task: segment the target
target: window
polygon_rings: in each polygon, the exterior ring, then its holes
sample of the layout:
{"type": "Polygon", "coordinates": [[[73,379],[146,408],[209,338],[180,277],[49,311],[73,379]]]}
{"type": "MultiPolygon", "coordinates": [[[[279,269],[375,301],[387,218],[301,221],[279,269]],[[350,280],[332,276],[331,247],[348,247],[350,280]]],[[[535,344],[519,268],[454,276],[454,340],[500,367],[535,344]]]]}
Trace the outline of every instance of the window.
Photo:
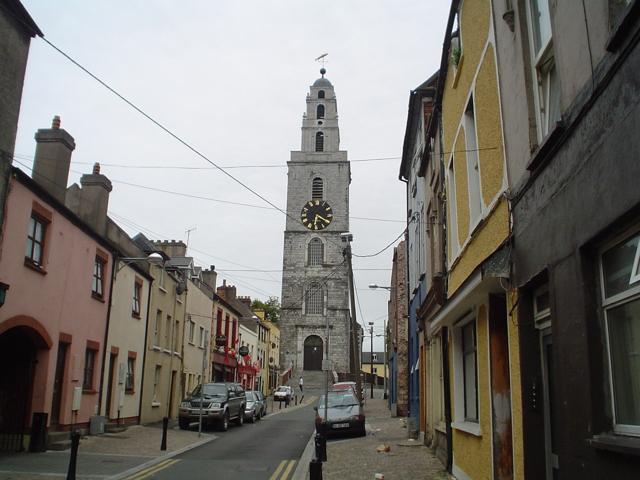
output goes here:
{"type": "Polygon", "coordinates": [[[199,346],[200,348],[204,348],[205,344],[205,331],[204,327],[199,327],[199,346]]]}
{"type": "Polygon", "coordinates": [[[161,374],[161,366],[157,365],[156,365],[154,374],[153,395],[153,403],[159,403],[159,393],[161,374]]]}
{"type": "Polygon", "coordinates": [[[308,266],[321,266],[324,261],[324,243],[317,237],[312,239],[309,243],[308,248],[308,266]]]}
{"type": "Polygon", "coordinates": [[[157,310],[156,314],[156,318],[154,326],[154,340],[153,345],[156,346],[160,346],[161,331],[162,317],[162,312],[161,310],[157,310]]]}
{"type": "Polygon", "coordinates": [[[451,251],[450,261],[453,261],[457,255],[458,251],[457,217],[456,186],[455,182],[454,161],[454,157],[452,156],[448,170],[448,174],[447,178],[448,182],[448,186],[446,194],[448,207],[450,224],[449,227],[449,240],[451,251]]]}
{"type": "Polygon", "coordinates": [[[607,344],[614,424],[614,432],[640,436],[640,276],[638,271],[640,255],[640,231],[632,235],[602,253],[600,261],[602,292],[607,344]]]}
{"type": "Polygon", "coordinates": [[[85,352],[85,364],[83,378],[83,389],[88,391],[93,390],[93,385],[95,362],[96,354],[96,350],[89,348],[87,348],[85,352]]]}
{"type": "Polygon", "coordinates": [[[464,401],[464,421],[478,422],[477,386],[476,369],[477,358],[476,345],[476,330],[475,321],[471,321],[462,327],[462,353],[463,375],[464,401]]]}
{"type": "Polygon", "coordinates": [[[317,107],[317,119],[323,119],[325,115],[325,109],[324,105],[320,104],[317,107]]]}
{"type": "Polygon", "coordinates": [[[323,90],[319,90],[318,93],[318,98],[320,99],[324,99],[325,97],[325,91],[323,90]]]}
{"type": "Polygon", "coordinates": [[[130,393],[134,391],[134,387],[135,361],[135,356],[129,356],[127,360],[127,370],[125,384],[125,391],[130,393]]]}
{"type": "Polygon", "coordinates": [[[167,315],[165,326],[166,326],[164,334],[164,346],[166,349],[170,349],[171,345],[171,335],[172,323],[172,319],[170,315],[167,315]]]}
{"type": "Polygon", "coordinates": [[[321,178],[317,177],[313,179],[312,184],[312,199],[316,200],[314,199],[322,200],[324,196],[323,180],[321,178]]]}
{"type": "Polygon", "coordinates": [[[547,328],[551,326],[550,303],[550,299],[548,285],[544,285],[536,290],[533,295],[533,299],[534,319],[536,328],[541,329],[547,328]]]}
{"type": "Polygon", "coordinates": [[[230,329],[230,317],[227,313],[227,315],[225,315],[225,331],[224,336],[225,334],[226,340],[225,347],[229,348],[230,344],[230,335],[229,337],[230,329]]]}
{"type": "Polygon", "coordinates": [[[315,151],[318,152],[323,152],[324,142],[324,133],[322,132],[318,132],[316,133],[315,142],[315,151]]]}
{"type": "Polygon", "coordinates": [[[481,186],[476,135],[477,135],[476,128],[473,95],[470,99],[464,114],[464,124],[466,147],[466,153],[468,180],[470,217],[470,231],[476,226],[480,219],[482,211],[481,186]]]}
{"type": "Polygon", "coordinates": [[[133,299],[132,314],[139,318],[141,309],[141,296],[142,284],[137,281],[134,284],[133,299]]]}
{"type": "Polygon", "coordinates": [[[179,348],[179,333],[180,329],[179,326],[179,322],[177,319],[175,322],[173,347],[174,352],[177,352],[179,348]]]}
{"type": "Polygon", "coordinates": [[[560,87],[554,60],[551,21],[548,0],[528,0],[527,17],[529,31],[531,66],[534,77],[534,99],[536,110],[536,121],[538,129],[538,141],[542,141],[553,128],[555,124],[560,118],[560,87]]]}
{"type": "Polygon", "coordinates": [[[27,240],[25,252],[25,259],[35,265],[41,267],[43,262],[44,246],[46,227],[47,223],[33,212],[28,223],[27,240]]]}
{"type": "Polygon", "coordinates": [[[195,322],[190,319],[189,322],[189,327],[188,340],[190,344],[194,344],[195,324],[195,322]]]}
{"type": "Polygon", "coordinates": [[[305,295],[305,314],[324,314],[323,295],[323,290],[321,284],[317,283],[311,283],[307,288],[305,295]]]}
{"type": "Polygon", "coordinates": [[[103,297],[104,281],[104,269],[105,263],[104,259],[99,256],[96,256],[94,262],[93,276],[92,289],[92,295],[101,298],[103,297]]]}

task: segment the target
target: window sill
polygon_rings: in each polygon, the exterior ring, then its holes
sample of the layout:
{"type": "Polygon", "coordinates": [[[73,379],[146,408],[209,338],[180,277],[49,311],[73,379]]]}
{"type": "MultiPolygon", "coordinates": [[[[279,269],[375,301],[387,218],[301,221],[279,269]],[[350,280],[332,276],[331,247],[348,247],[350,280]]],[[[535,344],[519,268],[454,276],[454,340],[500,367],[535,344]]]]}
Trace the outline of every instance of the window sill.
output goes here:
{"type": "Polygon", "coordinates": [[[162,286],[159,286],[158,288],[160,292],[164,293],[165,294],[169,292],[162,286]]]}
{"type": "Polygon", "coordinates": [[[98,301],[102,303],[105,303],[105,301],[102,295],[97,294],[97,293],[92,291],[92,293],[91,295],[93,299],[98,301]]]}
{"type": "Polygon", "coordinates": [[[452,422],[451,426],[455,429],[481,438],[482,434],[481,429],[479,423],[476,423],[464,421],[462,422],[452,422]]]}
{"type": "Polygon", "coordinates": [[[531,172],[539,169],[545,165],[552,157],[552,153],[565,131],[564,125],[560,119],[555,125],[553,129],[549,131],[547,135],[533,153],[531,158],[527,164],[526,169],[531,172]]]}
{"type": "Polygon", "coordinates": [[[132,317],[139,320],[140,318],[141,320],[141,317],[139,313],[138,311],[138,313],[134,312],[132,312],[132,317]]]}
{"type": "Polygon", "coordinates": [[[182,299],[178,298],[176,298],[177,303],[181,304],[185,303],[184,302],[182,299]]]}
{"type": "Polygon", "coordinates": [[[134,395],[135,393],[135,391],[133,390],[125,390],[125,394],[128,395],[134,395]]]}
{"type": "Polygon", "coordinates": [[[154,408],[157,408],[161,406],[161,403],[156,401],[152,401],[151,405],[153,409],[154,408]]]}
{"type": "Polygon", "coordinates": [[[46,270],[40,265],[37,264],[27,257],[25,257],[24,261],[24,265],[28,268],[40,274],[45,275],[47,274],[46,270]]]}
{"type": "Polygon", "coordinates": [[[611,433],[606,434],[596,435],[587,441],[588,444],[595,449],[608,451],[628,455],[640,456],[640,438],[630,436],[618,435],[611,433]]]}
{"type": "Polygon", "coordinates": [[[92,389],[83,389],[82,392],[83,395],[91,395],[99,393],[96,390],[92,389]]]}
{"type": "Polygon", "coordinates": [[[156,347],[155,345],[151,347],[151,350],[158,351],[162,351],[161,347],[157,346],[156,347]]]}
{"type": "Polygon", "coordinates": [[[441,422],[438,422],[435,426],[435,430],[446,435],[446,427],[445,423],[441,422]]]}

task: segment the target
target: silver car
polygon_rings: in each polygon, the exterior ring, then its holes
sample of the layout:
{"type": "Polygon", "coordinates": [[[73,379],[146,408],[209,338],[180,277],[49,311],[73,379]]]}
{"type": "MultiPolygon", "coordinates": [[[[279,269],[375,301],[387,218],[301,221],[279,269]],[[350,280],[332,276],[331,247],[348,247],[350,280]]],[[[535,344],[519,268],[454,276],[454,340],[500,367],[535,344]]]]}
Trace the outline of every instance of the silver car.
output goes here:
{"type": "Polygon", "coordinates": [[[257,394],[260,392],[254,391],[245,392],[246,397],[245,416],[245,420],[252,422],[250,423],[254,423],[262,417],[266,408],[266,406],[262,396],[257,394]]]}

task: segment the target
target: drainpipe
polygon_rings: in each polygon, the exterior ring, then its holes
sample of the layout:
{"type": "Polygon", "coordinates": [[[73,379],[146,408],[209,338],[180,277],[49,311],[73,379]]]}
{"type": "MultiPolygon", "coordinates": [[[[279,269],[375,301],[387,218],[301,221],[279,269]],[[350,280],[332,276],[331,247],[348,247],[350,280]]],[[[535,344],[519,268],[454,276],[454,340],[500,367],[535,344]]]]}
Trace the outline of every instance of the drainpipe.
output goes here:
{"type": "Polygon", "coordinates": [[[110,318],[113,296],[113,288],[116,272],[117,274],[118,252],[112,252],[113,257],[112,268],[109,291],[109,297],[104,338],[103,345],[103,352],[101,368],[100,381],[98,400],[98,410],[97,414],[101,415],[102,410],[104,379],[107,345],[110,322],[110,318]]]}
{"type": "Polygon", "coordinates": [[[447,452],[446,469],[450,474],[452,471],[452,459],[453,455],[452,436],[452,431],[451,424],[452,420],[451,407],[450,384],[449,351],[448,341],[449,343],[448,327],[443,327],[441,335],[441,345],[443,361],[442,360],[443,378],[445,426],[446,430],[447,452]]]}
{"type": "Polygon", "coordinates": [[[141,422],[142,404],[144,388],[144,382],[145,376],[144,374],[146,365],[147,353],[148,332],[150,312],[151,301],[151,293],[154,280],[153,276],[149,281],[146,321],[144,340],[143,354],[142,369],[142,377],[141,381],[139,402],[138,413],[138,424],[142,423],[141,422]]]}

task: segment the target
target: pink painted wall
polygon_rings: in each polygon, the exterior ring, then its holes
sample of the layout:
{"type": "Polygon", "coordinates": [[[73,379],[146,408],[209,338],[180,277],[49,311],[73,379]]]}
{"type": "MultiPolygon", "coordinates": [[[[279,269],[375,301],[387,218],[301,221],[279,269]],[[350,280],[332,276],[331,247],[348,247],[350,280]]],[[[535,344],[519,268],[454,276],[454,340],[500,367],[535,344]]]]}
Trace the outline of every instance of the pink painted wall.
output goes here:
{"type": "Polygon", "coordinates": [[[106,248],[80,229],[19,181],[13,178],[10,184],[10,191],[7,201],[4,234],[0,251],[0,281],[10,285],[5,303],[0,309],[0,332],[4,322],[20,315],[31,317],[42,325],[52,340],[51,350],[39,349],[35,374],[31,411],[51,413],[53,385],[60,332],[71,335],[73,340],[67,351],[62,397],[60,424],[87,422],[94,413],[99,400],[98,392],[100,381],[111,273],[113,262],[112,256],[106,248]],[[47,229],[45,240],[44,275],[33,270],[24,265],[28,223],[34,200],[52,212],[52,220],[47,229]],[[82,387],[87,340],[97,342],[100,346],[96,356],[93,381],[95,393],[83,393],[81,407],[76,418],[72,419],[71,408],[74,386],[82,387]],[[104,302],[94,299],[91,294],[94,262],[98,248],[109,255],[104,274],[104,302]]]}

